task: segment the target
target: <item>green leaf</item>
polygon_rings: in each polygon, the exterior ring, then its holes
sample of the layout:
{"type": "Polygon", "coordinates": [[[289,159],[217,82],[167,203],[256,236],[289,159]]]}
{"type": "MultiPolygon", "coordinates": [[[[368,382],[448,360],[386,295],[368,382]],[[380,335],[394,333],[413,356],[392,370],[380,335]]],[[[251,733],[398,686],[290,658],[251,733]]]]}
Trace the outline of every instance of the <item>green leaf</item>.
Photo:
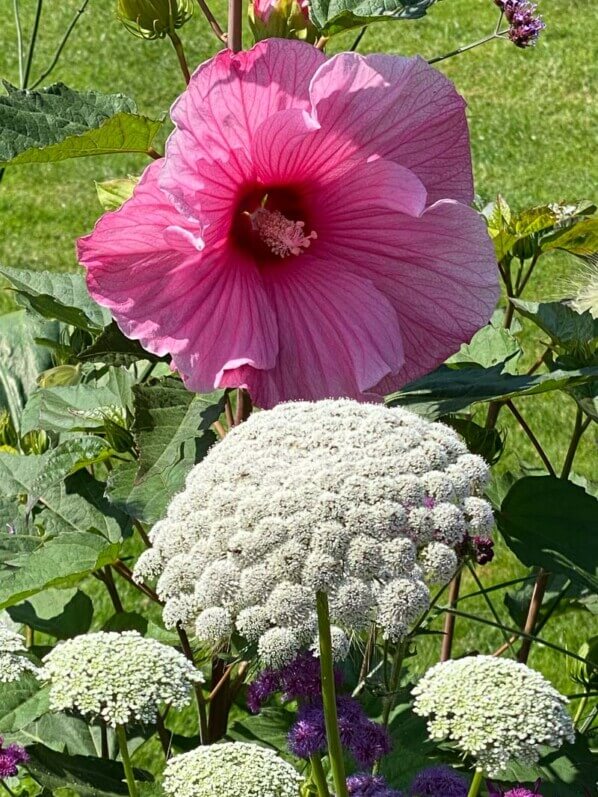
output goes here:
{"type": "Polygon", "coordinates": [[[105,211],[112,211],[116,210],[126,201],[132,196],[134,188],[139,181],[139,177],[129,176],[130,177],[110,180],[95,183],[99,201],[105,211]]]}
{"type": "Polygon", "coordinates": [[[48,540],[42,540],[38,548],[32,552],[18,555],[10,561],[10,567],[4,565],[0,573],[0,610],[19,603],[45,589],[72,587],[90,573],[117,560],[120,547],[117,543],[111,543],[98,534],[75,531],[67,534],[61,534],[48,540]]]}
{"type": "Polygon", "coordinates": [[[566,227],[558,231],[554,234],[546,241],[542,244],[543,251],[548,251],[560,249],[579,256],[590,257],[598,252],[598,218],[585,218],[578,221],[571,226],[566,227]]]}
{"type": "MultiPolygon", "coordinates": [[[[81,797],[115,797],[128,794],[123,766],[119,762],[87,756],[74,756],[68,757],[40,745],[36,745],[28,749],[31,759],[28,768],[38,781],[44,786],[51,788],[63,787],[72,789],[81,797]]],[[[152,779],[147,773],[138,770],[134,773],[136,779],[148,781],[152,779]]]]}
{"type": "Polygon", "coordinates": [[[531,476],[518,480],[509,491],[502,504],[497,520],[498,526],[507,544],[523,564],[529,567],[543,567],[546,571],[561,573],[593,590],[598,590],[598,538],[595,533],[598,526],[598,500],[571,482],[551,476],[535,477],[531,476]]]}
{"type": "Polygon", "coordinates": [[[44,163],[82,156],[125,152],[139,152],[146,153],[163,122],[136,115],[134,102],[123,95],[105,95],[95,91],[77,92],[60,83],[37,91],[19,90],[4,81],[7,94],[0,97],[0,165],[30,163],[44,163]]]}
{"type": "Polygon", "coordinates": [[[92,601],[85,593],[78,589],[62,590],[49,589],[20,604],[10,607],[7,611],[13,621],[27,626],[61,640],[70,638],[87,632],[91,625],[94,610],[92,601]]]}
{"type": "Polygon", "coordinates": [[[126,404],[126,397],[118,390],[118,386],[98,386],[88,383],[65,387],[40,388],[31,395],[23,412],[21,423],[23,433],[38,429],[57,432],[91,431],[103,431],[105,418],[122,421],[126,404]]]}
{"type": "Polygon", "coordinates": [[[404,19],[416,19],[424,16],[435,0],[312,0],[310,7],[310,15],[315,25],[324,35],[331,36],[341,32],[377,22],[404,19]]]}
{"type": "Polygon", "coordinates": [[[203,458],[216,439],[210,427],[223,411],[224,394],[220,391],[204,396],[188,392],[180,380],[170,377],[152,385],[136,385],[133,389],[135,400],[135,418],[133,430],[140,456],[138,465],[125,465],[113,470],[108,481],[108,496],[115,506],[145,522],[154,522],[162,517],[171,498],[183,488],[186,476],[192,467],[203,458]]]}
{"type": "Polygon", "coordinates": [[[469,450],[473,453],[482,456],[490,464],[497,462],[501,455],[504,447],[504,443],[499,432],[495,429],[487,429],[468,419],[455,416],[449,416],[442,420],[453,428],[464,438],[469,450]]]}
{"type": "Polygon", "coordinates": [[[541,329],[549,335],[554,342],[563,344],[576,343],[588,343],[598,338],[598,319],[594,319],[589,312],[579,313],[563,302],[556,301],[540,303],[511,299],[512,303],[521,314],[532,321],[541,329]]]}
{"type": "Polygon", "coordinates": [[[594,366],[572,370],[556,370],[548,374],[514,375],[503,373],[503,364],[489,368],[454,368],[443,366],[422,378],[405,386],[401,390],[386,397],[387,404],[391,406],[397,405],[406,406],[418,413],[431,419],[436,419],[446,414],[459,412],[478,402],[519,397],[579,386],[590,382],[598,377],[598,366],[594,366]]]}
{"type": "Polygon", "coordinates": [[[574,743],[566,743],[557,751],[544,748],[544,754],[537,765],[528,766],[521,764],[513,764],[501,775],[501,779],[519,783],[533,783],[538,777],[542,779],[541,793],[546,797],[581,797],[585,794],[589,797],[595,793],[595,780],[596,768],[595,754],[589,749],[587,741],[578,734],[574,743]]]}
{"type": "Polygon", "coordinates": [[[250,743],[272,748],[283,753],[287,752],[287,739],[288,733],[295,718],[293,712],[281,707],[265,707],[256,715],[247,715],[233,722],[227,733],[227,737],[235,741],[250,743]]]}
{"type": "Polygon", "coordinates": [[[1,267],[0,274],[8,279],[26,307],[47,319],[53,319],[92,332],[101,329],[109,323],[111,319],[109,311],[101,307],[92,300],[87,290],[84,275],[80,273],[60,273],[1,267]]]}
{"type": "Polygon", "coordinates": [[[92,345],[79,354],[79,359],[85,362],[97,362],[119,366],[127,366],[142,360],[154,362],[168,362],[168,357],[160,358],[144,350],[138,341],[127,338],[120,330],[116,323],[112,321],[98,336],[92,345]]]}
{"type": "Polygon", "coordinates": [[[16,430],[20,429],[20,414],[27,397],[36,386],[36,380],[39,373],[51,365],[51,358],[48,350],[36,344],[35,338],[41,334],[54,337],[57,333],[57,325],[40,321],[20,310],[0,316],[0,409],[6,409],[9,413],[16,430]]]}
{"type": "Polygon", "coordinates": [[[519,344],[511,332],[503,327],[498,327],[488,324],[476,333],[469,344],[463,344],[460,350],[447,361],[451,364],[478,365],[486,368],[490,368],[501,363],[506,363],[504,371],[514,374],[521,351],[519,344]]]}
{"type": "Polygon", "coordinates": [[[48,711],[49,707],[48,696],[48,690],[42,690],[40,682],[32,673],[26,672],[16,681],[6,683],[0,682],[0,734],[14,734],[48,711]]]}
{"type": "Polygon", "coordinates": [[[45,455],[33,455],[25,456],[0,452],[0,495],[8,499],[28,495],[32,486],[43,470],[46,459],[45,455]]]}
{"type": "Polygon", "coordinates": [[[55,448],[47,452],[45,459],[45,467],[31,486],[30,493],[30,502],[35,503],[48,490],[79,470],[104,461],[109,458],[115,453],[110,444],[102,438],[89,435],[81,438],[74,438],[63,441],[55,448]]]}

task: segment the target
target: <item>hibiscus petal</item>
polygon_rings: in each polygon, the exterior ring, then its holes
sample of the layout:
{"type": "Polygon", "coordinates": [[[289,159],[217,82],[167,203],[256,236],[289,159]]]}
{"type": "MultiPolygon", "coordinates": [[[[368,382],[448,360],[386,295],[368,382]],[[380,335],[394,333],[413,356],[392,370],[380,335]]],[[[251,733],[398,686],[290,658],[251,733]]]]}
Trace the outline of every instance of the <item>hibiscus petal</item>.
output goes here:
{"type": "Polygon", "coordinates": [[[308,255],[302,255],[286,266],[275,266],[265,275],[264,283],[279,320],[279,354],[276,366],[266,372],[244,367],[224,372],[220,386],[246,386],[259,407],[269,408],[282,400],[303,399],[316,400],[326,397],[349,397],[364,399],[368,390],[385,376],[398,371],[403,363],[401,336],[396,313],[385,297],[367,280],[345,271],[341,262],[325,262],[308,255]]]}
{"type": "Polygon", "coordinates": [[[430,371],[459,349],[461,343],[469,341],[475,332],[489,321],[499,296],[498,274],[494,249],[481,216],[466,206],[447,199],[431,206],[418,218],[392,212],[380,212],[375,226],[365,216],[361,222],[356,219],[335,248],[336,256],[342,256],[349,267],[360,276],[369,278],[396,310],[401,328],[406,363],[397,378],[387,379],[376,392],[388,392],[430,371]]]}
{"type": "Polygon", "coordinates": [[[78,241],[79,259],[86,268],[90,294],[101,304],[110,308],[118,324],[128,337],[139,340],[147,350],[160,355],[170,353],[192,389],[203,391],[212,390],[222,369],[232,362],[248,362],[259,368],[271,368],[275,362],[278,347],[276,319],[263,287],[261,276],[253,261],[223,247],[198,250],[199,225],[181,216],[159,188],[157,179],[164,163],[159,161],[148,168],[130,200],[117,211],[103,215],[92,233],[78,241]]]}
{"type": "Polygon", "coordinates": [[[420,58],[409,59],[383,55],[361,56],[354,53],[342,53],[333,57],[319,68],[312,82],[310,91],[313,105],[313,114],[323,129],[336,137],[342,136],[345,140],[344,150],[347,154],[358,150],[391,159],[415,172],[425,185],[430,203],[443,198],[451,198],[467,203],[473,199],[473,184],[469,140],[464,101],[447,78],[420,58]]]}

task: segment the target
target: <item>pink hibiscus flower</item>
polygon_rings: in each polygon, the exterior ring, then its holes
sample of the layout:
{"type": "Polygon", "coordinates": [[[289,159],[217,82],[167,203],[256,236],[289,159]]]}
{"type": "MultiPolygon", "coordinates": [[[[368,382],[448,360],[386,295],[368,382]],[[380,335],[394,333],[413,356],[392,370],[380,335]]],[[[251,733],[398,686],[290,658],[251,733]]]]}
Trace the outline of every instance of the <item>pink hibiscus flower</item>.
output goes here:
{"type": "Polygon", "coordinates": [[[118,211],[104,214],[91,234],[78,241],[79,260],[86,266],[91,296],[110,309],[124,333],[158,356],[168,354],[189,388],[203,393],[218,387],[245,386],[259,406],[270,407],[283,400],[348,396],[363,400],[378,397],[433,369],[489,320],[498,296],[496,261],[483,219],[466,205],[472,200],[472,175],[464,102],[448,79],[420,59],[342,53],[329,59],[311,45],[272,38],[236,55],[224,50],[197,69],[187,90],[171,108],[176,129],[168,141],[166,157],[148,167],[130,200],[118,211]]]}

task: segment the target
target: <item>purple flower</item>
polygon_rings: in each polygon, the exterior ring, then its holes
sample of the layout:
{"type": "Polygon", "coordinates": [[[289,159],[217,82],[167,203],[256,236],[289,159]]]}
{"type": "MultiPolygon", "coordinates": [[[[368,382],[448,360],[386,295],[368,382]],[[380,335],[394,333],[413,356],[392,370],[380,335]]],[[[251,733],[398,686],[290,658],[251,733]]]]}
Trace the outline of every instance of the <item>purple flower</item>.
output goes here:
{"type": "Polygon", "coordinates": [[[471,540],[471,544],[473,548],[473,554],[476,561],[479,565],[484,565],[492,561],[494,557],[494,543],[491,539],[475,535],[471,540]]]}
{"type": "Polygon", "coordinates": [[[489,797],[541,797],[539,790],[541,783],[541,779],[538,779],[535,783],[532,791],[527,787],[520,785],[512,789],[505,791],[489,782],[487,784],[489,791],[489,797]]]}
{"type": "MultiPolygon", "coordinates": [[[[351,697],[342,696],[337,699],[337,708],[339,732],[342,745],[353,757],[360,766],[369,767],[389,751],[391,746],[389,736],[385,728],[370,720],[359,703],[351,697]]],[[[317,700],[303,706],[299,710],[297,720],[289,732],[288,739],[289,748],[294,755],[305,759],[313,754],[325,751],[326,744],[325,720],[321,701],[317,700]]]]}
{"type": "MultiPolygon", "coordinates": [[[[276,692],[281,692],[284,700],[305,699],[318,698],[321,693],[320,660],[310,652],[302,652],[290,663],[279,670],[264,669],[248,687],[246,699],[249,710],[253,713],[258,713],[262,705],[276,692]]],[[[339,670],[335,670],[335,677],[337,688],[342,682],[342,675],[339,670]]]]}
{"type": "Polygon", "coordinates": [[[502,10],[510,26],[508,36],[518,47],[526,47],[535,45],[541,31],[546,27],[541,17],[536,14],[537,5],[526,0],[495,0],[496,5],[502,10]]]}
{"type": "Polygon", "coordinates": [[[349,795],[352,797],[402,797],[402,792],[391,788],[381,776],[375,776],[368,774],[357,774],[349,777],[346,782],[349,795]]]}
{"type": "Polygon", "coordinates": [[[418,773],[411,785],[410,792],[411,797],[467,797],[468,789],[468,784],[466,779],[461,775],[449,767],[444,765],[440,765],[427,768],[418,773]]]}
{"type": "Polygon", "coordinates": [[[5,748],[3,747],[4,741],[0,736],[0,780],[18,775],[18,765],[28,761],[29,757],[25,749],[17,744],[10,744],[5,748]]]}

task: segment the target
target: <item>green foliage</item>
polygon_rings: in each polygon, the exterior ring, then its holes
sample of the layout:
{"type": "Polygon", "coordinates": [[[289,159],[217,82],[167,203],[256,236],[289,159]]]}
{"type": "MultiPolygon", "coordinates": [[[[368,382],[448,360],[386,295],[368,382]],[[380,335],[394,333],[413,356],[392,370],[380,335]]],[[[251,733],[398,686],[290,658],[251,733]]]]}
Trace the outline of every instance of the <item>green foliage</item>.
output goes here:
{"type": "Polygon", "coordinates": [[[310,5],[310,14],[313,22],[323,35],[330,36],[349,30],[378,22],[409,19],[417,19],[425,15],[428,8],[437,0],[315,0],[310,5]]]}
{"type": "Polygon", "coordinates": [[[29,600],[9,608],[8,613],[13,621],[59,639],[65,639],[85,633],[90,629],[94,611],[92,602],[88,595],[77,588],[60,590],[50,589],[34,596],[29,600]]]}
{"type": "Polygon", "coordinates": [[[0,166],[50,162],[85,156],[134,152],[146,153],[163,123],[137,114],[134,102],[123,95],[104,95],[95,91],[77,92],[60,83],[38,91],[22,91],[4,81],[7,94],[0,97],[0,166]]]}
{"type": "Polygon", "coordinates": [[[117,210],[125,201],[131,197],[135,186],[138,182],[139,178],[130,175],[129,177],[110,180],[95,183],[99,201],[104,210],[110,211],[117,210]]]}
{"type": "Polygon", "coordinates": [[[508,545],[525,565],[542,567],[548,571],[560,572],[598,592],[598,541],[595,531],[598,526],[598,500],[573,483],[549,476],[523,478],[515,483],[505,498],[498,516],[498,526],[508,545]]]}

